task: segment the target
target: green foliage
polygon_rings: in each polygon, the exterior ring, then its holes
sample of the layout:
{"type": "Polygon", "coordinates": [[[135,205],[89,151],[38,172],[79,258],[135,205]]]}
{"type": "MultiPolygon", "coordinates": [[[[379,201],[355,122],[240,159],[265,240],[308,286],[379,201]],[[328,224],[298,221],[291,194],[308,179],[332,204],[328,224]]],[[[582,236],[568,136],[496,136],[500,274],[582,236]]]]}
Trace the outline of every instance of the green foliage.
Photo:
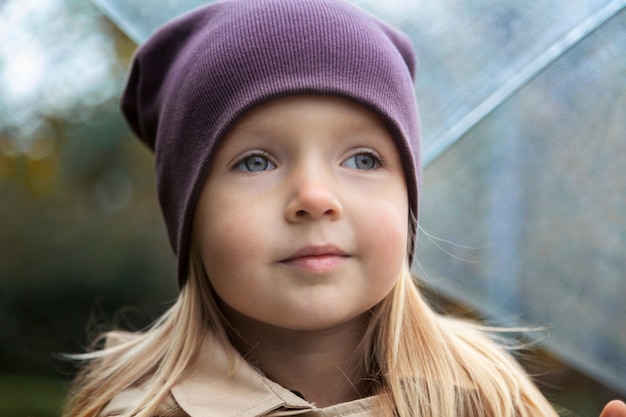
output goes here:
{"type": "Polygon", "coordinates": [[[11,375],[0,375],[0,417],[32,416],[33,417],[53,417],[59,415],[62,405],[64,394],[63,385],[57,380],[39,376],[11,375]]]}
{"type": "MultiPolygon", "coordinates": [[[[87,2],[72,0],[50,2],[50,11],[58,21],[82,22],[70,31],[54,26],[37,28],[23,39],[16,35],[5,44],[37,44],[63,65],[47,68],[65,68],[65,60],[75,61],[83,72],[101,65],[90,76],[97,77],[97,87],[83,85],[84,90],[60,89],[56,80],[67,76],[54,71],[39,81],[36,102],[30,101],[29,89],[11,103],[6,95],[0,101],[0,181],[0,330],[0,375],[26,374],[70,377],[73,366],[60,359],[60,354],[82,352],[96,333],[113,326],[141,328],[159,314],[177,293],[174,260],[155,197],[152,155],[130,134],[116,107],[133,45],[87,2]],[[77,36],[114,49],[102,51],[72,48],[77,36]],[[117,314],[124,310],[127,324],[117,314]],[[89,62],[98,54],[102,62],[89,62]]],[[[14,412],[21,402],[33,407],[30,415],[54,415],[43,411],[55,401],[55,381],[6,376],[0,381],[1,400],[0,415],[28,415],[14,412]]],[[[31,2],[10,2],[0,13],[32,6],[31,2]]],[[[31,25],[42,17],[43,9],[38,9],[27,22],[31,25]]],[[[8,63],[0,60],[0,74],[8,63]]]]}

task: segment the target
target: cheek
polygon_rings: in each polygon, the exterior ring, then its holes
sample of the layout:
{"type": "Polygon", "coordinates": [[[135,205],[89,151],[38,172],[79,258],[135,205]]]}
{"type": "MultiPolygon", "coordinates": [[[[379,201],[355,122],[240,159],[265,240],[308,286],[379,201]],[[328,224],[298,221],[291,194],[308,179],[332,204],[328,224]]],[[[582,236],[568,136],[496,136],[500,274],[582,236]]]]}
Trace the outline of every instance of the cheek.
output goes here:
{"type": "Polygon", "coordinates": [[[391,265],[396,265],[401,264],[406,261],[408,236],[408,213],[392,209],[387,214],[383,214],[378,223],[378,237],[375,242],[379,256],[391,265]]]}
{"type": "Polygon", "coordinates": [[[397,189],[392,195],[381,204],[378,222],[380,239],[381,252],[388,252],[386,255],[392,258],[406,258],[407,247],[409,235],[409,215],[408,198],[406,194],[406,188],[403,186],[397,189]]]}
{"type": "Polygon", "coordinates": [[[363,249],[367,251],[369,262],[376,276],[383,281],[395,280],[404,266],[408,262],[407,253],[408,234],[409,230],[408,219],[408,203],[402,206],[402,199],[396,204],[383,203],[374,208],[370,206],[369,224],[359,224],[359,230],[367,231],[360,236],[361,242],[366,245],[363,249]]]}
{"type": "Polygon", "coordinates": [[[213,203],[201,207],[208,216],[195,224],[196,239],[200,252],[201,258],[207,274],[215,290],[220,294],[233,288],[237,290],[241,283],[226,277],[242,275],[242,270],[248,263],[241,259],[251,259],[256,253],[255,248],[250,244],[257,239],[255,235],[255,222],[245,213],[240,213],[230,202],[214,201],[213,203]],[[218,207],[231,207],[228,211],[220,211],[218,207]]]}
{"type": "Polygon", "coordinates": [[[202,252],[203,260],[207,269],[207,274],[210,270],[226,272],[242,264],[241,260],[254,256],[254,248],[250,247],[250,237],[254,232],[244,219],[233,220],[231,216],[223,216],[206,229],[206,238],[202,247],[202,252]]]}

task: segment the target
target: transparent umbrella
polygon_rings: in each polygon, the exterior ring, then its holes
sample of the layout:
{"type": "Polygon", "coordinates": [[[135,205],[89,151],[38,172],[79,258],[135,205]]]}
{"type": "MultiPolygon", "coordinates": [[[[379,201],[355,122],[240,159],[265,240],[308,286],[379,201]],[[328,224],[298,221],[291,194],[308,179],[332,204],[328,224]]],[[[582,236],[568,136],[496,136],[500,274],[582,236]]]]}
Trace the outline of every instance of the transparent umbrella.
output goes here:
{"type": "MultiPolygon", "coordinates": [[[[419,272],[443,295],[469,305],[494,322],[507,325],[538,325],[550,329],[550,336],[540,342],[566,362],[620,392],[626,393],[626,58],[626,0],[602,0],[474,1],[442,0],[435,2],[400,0],[389,2],[358,0],[352,2],[404,30],[414,40],[421,62],[416,89],[423,121],[425,175],[420,217],[422,228],[417,256],[419,272]]],[[[159,24],[207,1],[193,0],[93,0],[97,5],[137,43],[142,43],[159,24]]]]}

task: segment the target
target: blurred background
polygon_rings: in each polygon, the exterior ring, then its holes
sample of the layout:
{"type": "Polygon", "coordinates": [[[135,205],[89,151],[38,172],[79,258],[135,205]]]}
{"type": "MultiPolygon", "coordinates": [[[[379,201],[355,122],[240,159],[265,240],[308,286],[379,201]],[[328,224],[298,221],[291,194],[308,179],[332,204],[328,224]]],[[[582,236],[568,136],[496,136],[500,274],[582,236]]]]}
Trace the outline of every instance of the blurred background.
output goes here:
{"type": "MultiPolygon", "coordinates": [[[[626,2],[597,0],[516,2],[406,1],[377,2],[361,0],[353,2],[406,31],[415,41],[421,63],[416,88],[423,120],[425,176],[416,271],[423,277],[434,303],[443,311],[480,318],[494,324],[543,326],[546,330],[536,337],[536,347],[521,358],[550,400],[577,416],[597,416],[606,400],[626,397],[626,67],[626,2]]],[[[66,385],[75,369],[61,354],[81,352],[97,332],[113,327],[142,328],[163,311],[177,295],[174,261],[154,193],[152,159],[147,149],[131,136],[118,111],[118,101],[133,51],[159,23],[200,3],[196,1],[34,0],[0,0],[0,417],[59,415],[66,385]]]]}
{"type": "Polygon", "coordinates": [[[59,415],[66,382],[74,371],[70,363],[60,359],[60,354],[82,352],[96,332],[114,325],[129,327],[118,318],[124,315],[135,327],[142,327],[176,296],[174,257],[169,247],[154,193],[151,154],[137,141],[132,139],[118,111],[117,105],[126,74],[126,68],[135,46],[90,3],[84,0],[0,1],[0,171],[0,417],[39,417],[59,415]]]}

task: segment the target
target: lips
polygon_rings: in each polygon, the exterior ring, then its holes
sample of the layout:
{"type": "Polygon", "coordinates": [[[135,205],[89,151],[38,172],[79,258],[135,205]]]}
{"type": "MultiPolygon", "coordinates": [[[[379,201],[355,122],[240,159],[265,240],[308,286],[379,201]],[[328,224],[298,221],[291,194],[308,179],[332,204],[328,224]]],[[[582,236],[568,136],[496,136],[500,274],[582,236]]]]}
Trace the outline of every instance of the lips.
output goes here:
{"type": "Polygon", "coordinates": [[[347,260],[351,255],[333,245],[323,245],[321,246],[308,246],[298,250],[288,257],[280,261],[282,264],[309,272],[320,273],[331,271],[347,260]]]}

